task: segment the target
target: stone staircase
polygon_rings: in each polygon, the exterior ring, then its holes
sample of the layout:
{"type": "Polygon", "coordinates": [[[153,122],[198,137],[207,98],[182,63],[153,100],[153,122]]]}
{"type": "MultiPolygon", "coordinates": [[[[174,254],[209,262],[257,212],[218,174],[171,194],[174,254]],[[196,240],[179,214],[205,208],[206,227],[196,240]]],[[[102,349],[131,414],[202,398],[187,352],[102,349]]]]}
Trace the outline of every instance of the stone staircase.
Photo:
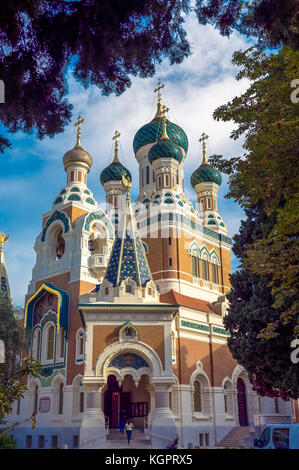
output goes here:
{"type": "Polygon", "coordinates": [[[255,428],[251,426],[239,426],[241,427],[236,427],[231,430],[220,442],[216,447],[232,448],[253,447],[253,443],[255,435],[255,428]]]}
{"type": "Polygon", "coordinates": [[[126,432],[122,433],[117,429],[110,429],[108,434],[106,443],[105,448],[110,449],[121,449],[125,448],[136,449],[151,449],[151,440],[149,435],[144,433],[143,429],[135,428],[132,433],[132,437],[129,446],[127,442],[127,437],[126,432]]]}

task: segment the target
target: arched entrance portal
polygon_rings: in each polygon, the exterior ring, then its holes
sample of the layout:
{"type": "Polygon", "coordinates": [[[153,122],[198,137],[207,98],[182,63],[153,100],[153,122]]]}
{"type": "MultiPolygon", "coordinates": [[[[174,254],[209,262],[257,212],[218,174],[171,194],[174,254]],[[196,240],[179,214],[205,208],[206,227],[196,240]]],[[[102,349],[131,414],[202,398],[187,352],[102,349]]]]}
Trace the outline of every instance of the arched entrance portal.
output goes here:
{"type": "Polygon", "coordinates": [[[149,377],[146,375],[142,375],[137,387],[131,375],[126,375],[121,386],[120,387],[114,375],[109,375],[107,381],[107,388],[104,395],[104,415],[109,418],[109,428],[118,428],[119,424],[119,414],[121,410],[125,411],[126,416],[131,418],[136,428],[143,428],[144,424],[144,419],[148,414],[150,410],[150,395],[147,389],[149,382],[149,377]]]}
{"type": "Polygon", "coordinates": [[[240,426],[248,426],[247,404],[246,401],[246,388],[244,382],[241,378],[238,378],[237,383],[237,392],[238,406],[239,422],[240,426]]]}

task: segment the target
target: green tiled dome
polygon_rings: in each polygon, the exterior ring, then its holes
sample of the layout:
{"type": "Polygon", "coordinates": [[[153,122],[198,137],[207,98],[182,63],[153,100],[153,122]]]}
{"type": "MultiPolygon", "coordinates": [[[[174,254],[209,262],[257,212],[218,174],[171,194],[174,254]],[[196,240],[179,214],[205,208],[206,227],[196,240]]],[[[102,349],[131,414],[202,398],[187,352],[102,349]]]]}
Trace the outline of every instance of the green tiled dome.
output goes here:
{"type": "MultiPolygon", "coordinates": [[[[157,142],[161,138],[162,134],[162,118],[155,118],[150,122],[139,129],[134,138],[133,145],[134,151],[135,153],[144,145],[157,142]]],[[[171,141],[177,145],[181,146],[187,153],[188,147],[188,140],[186,135],[182,128],[177,125],[166,120],[166,127],[167,133],[171,141]]]]}
{"type": "Polygon", "coordinates": [[[220,172],[207,163],[203,163],[201,166],[194,171],[191,177],[191,185],[192,185],[194,189],[195,187],[198,183],[207,182],[211,182],[215,183],[220,186],[222,181],[222,177],[220,172]]]}
{"type": "Polygon", "coordinates": [[[183,153],[180,147],[172,142],[171,140],[166,139],[162,139],[150,149],[148,156],[149,161],[151,164],[156,160],[162,158],[173,158],[179,162],[179,163],[182,161],[183,157],[183,153]]]}
{"type": "Polygon", "coordinates": [[[119,161],[113,161],[108,167],[103,170],[100,176],[100,180],[102,185],[107,182],[110,181],[121,181],[124,174],[127,178],[128,176],[131,182],[132,179],[131,174],[119,161]]]}

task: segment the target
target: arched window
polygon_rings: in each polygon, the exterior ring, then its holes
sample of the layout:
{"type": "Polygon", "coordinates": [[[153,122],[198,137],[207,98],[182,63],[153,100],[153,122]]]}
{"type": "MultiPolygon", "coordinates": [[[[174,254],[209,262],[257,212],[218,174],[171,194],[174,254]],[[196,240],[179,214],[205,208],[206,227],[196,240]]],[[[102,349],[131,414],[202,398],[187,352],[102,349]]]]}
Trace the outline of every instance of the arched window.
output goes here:
{"type": "Polygon", "coordinates": [[[58,408],[58,414],[61,415],[63,414],[63,400],[64,396],[63,383],[60,383],[59,387],[59,391],[58,408]]]}
{"type": "Polygon", "coordinates": [[[199,276],[199,267],[198,258],[196,256],[192,256],[192,273],[193,277],[194,277],[198,278],[199,276]]]}
{"type": "Polygon", "coordinates": [[[208,281],[209,279],[209,264],[207,259],[202,259],[202,275],[203,279],[208,281]]]}
{"type": "Polygon", "coordinates": [[[216,264],[211,264],[212,280],[213,283],[215,284],[219,284],[218,267],[216,264]]]}
{"type": "Polygon", "coordinates": [[[76,338],[76,362],[82,362],[84,358],[84,330],[80,329],[77,333],[76,338]]]}
{"type": "Polygon", "coordinates": [[[63,255],[65,250],[65,243],[64,239],[62,235],[63,234],[63,230],[61,229],[58,234],[57,236],[56,247],[56,258],[57,260],[62,258],[63,255]]]}
{"type": "Polygon", "coordinates": [[[40,356],[40,328],[36,329],[33,335],[32,350],[32,355],[35,359],[39,360],[40,356]]]}
{"type": "Polygon", "coordinates": [[[195,415],[200,414],[204,416],[209,417],[211,412],[211,406],[210,389],[208,380],[204,374],[200,373],[195,378],[193,382],[193,411],[195,415]]]}
{"type": "Polygon", "coordinates": [[[234,414],[233,407],[233,403],[232,386],[231,382],[227,380],[224,384],[223,389],[224,409],[224,411],[226,415],[233,416],[234,414]]]}
{"type": "Polygon", "coordinates": [[[74,379],[73,386],[73,415],[76,416],[79,414],[84,412],[85,398],[84,388],[82,384],[82,376],[79,376],[74,379]]]}
{"type": "Polygon", "coordinates": [[[65,342],[65,333],[63,327],[61,327],[57,339],[57,350],[56,359],[61,360],[65,359],[64,358],[65,342]]]}
{"type": "Polygon", "coordinates": [[[47,344],[46,355],[46,360],[53,360],[54,358],[54,326],[52,325],[50,325],[47,330],[47,341],[46,346],[47,344]]]}
{"type": "Polygon", "coordinates": [[[37,383],[34,387],[34,391],[33,406],[33,413],[34,411],[37,412],[38,410],[38,386],[37,383]]]}
{"type": "Polygon", "coordinates": [[[201,385],[199,381],[200,380],[195,380],[194,385],[194,411],[197,412],[202,412],[202,396],[201,385]]]}

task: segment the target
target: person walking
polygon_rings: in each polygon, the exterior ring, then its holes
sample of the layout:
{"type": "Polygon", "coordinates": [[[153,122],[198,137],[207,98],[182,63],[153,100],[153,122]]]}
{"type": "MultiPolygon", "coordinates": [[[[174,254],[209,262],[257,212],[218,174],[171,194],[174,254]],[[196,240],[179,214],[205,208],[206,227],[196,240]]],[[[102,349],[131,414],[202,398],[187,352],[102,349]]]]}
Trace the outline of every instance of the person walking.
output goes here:
{"type": "Polygon", "coordinates": [[[125,425],[125,428],[127,436],[128,442],[128,446],[130,443],[131,437],[132,435],[132,431],[134,427],[133,423],[131,419],[128,419],[125,425]]]}
{"type": "Polygon", "coordinates": [[[124,431],[125,424],[126,420],[125,411],[126,410],[122,409],[119,414],[119,429],[122,434],[124,431]]]}

